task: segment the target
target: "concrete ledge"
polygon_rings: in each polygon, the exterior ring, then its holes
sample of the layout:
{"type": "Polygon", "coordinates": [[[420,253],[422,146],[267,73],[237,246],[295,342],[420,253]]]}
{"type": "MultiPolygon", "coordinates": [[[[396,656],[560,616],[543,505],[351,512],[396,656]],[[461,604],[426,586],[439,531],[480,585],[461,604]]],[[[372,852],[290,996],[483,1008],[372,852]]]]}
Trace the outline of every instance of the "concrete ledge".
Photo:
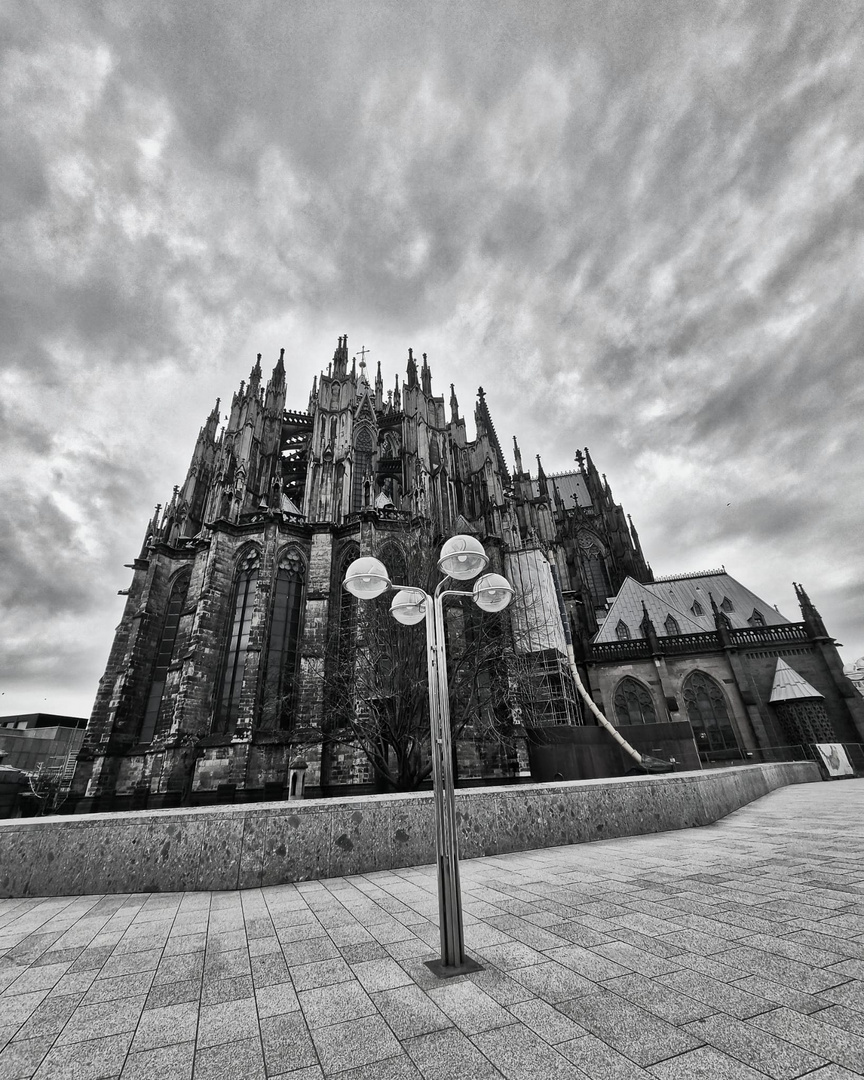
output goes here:
{"type": "MultiPolygon", "coordinates": [[[[0,896],[11,897],[166,891],[232,890],[426,864],[435,861],[433,807],[430,793],[109,814],[0,821],[0,896]]],[[[807,762],[747,766],[704,772],[494,788],[475,788],[456,792],[462,859],[707,825],[777,788],[821,779],[817,765],[807,762]]]]}

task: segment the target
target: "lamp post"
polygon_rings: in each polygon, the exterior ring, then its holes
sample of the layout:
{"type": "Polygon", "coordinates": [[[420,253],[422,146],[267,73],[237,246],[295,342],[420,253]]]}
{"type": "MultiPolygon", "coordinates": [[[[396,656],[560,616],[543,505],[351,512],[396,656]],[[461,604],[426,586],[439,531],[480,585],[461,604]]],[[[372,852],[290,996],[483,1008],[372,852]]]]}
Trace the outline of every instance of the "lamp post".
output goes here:
{"type": "Polygon", "coordinates": [[[455,810],[455,801],[443,607],[445,597],[470,598],[483,610],[500,611],[508,606],[514,591],[504,576],[492,573],[480,574],[490,562],[481,544],[474,537],[461,535],[446,540],[440,552],[438,568],[445,575],[431,596],[421,588],[390,583],[388,570],[379,560],[369,557],[357,559],[347,569],[343,587],[360,599],[372,599],[391,589],[396,590],[390,606],[390,614],[403,625],[415,625],[425,621],[426,631],[433,789],[435,812],[441,958],[426,965],[439,977],[446,978],[480,969],[480,965],[465,955],[455,810]],[[468,581],[477,578],[471,591],[445,589],[449,580],[468,581]]]}

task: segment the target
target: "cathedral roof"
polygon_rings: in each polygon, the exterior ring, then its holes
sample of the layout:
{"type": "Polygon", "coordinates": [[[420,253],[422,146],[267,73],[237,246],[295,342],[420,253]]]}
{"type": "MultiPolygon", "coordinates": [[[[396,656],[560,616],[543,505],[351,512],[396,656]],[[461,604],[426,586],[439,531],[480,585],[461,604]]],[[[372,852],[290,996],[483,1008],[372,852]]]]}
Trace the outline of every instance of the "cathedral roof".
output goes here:
{"type": "Polygon", "coordinates": [[[726,615],[733,628],[748,627],[755,611],[761,615],[765,625],[787,624],[789,620],[723,570],[666,577],[643,585],[629,577],[624,582],[594,640],[598,642],[618,640],[617,629],[619,621],[625,622],[633,639],[642,636],[639,628],[643,618],[643,602],[659,637],[669,636],[664,624],[670,614],[678,625],[680,633],[705,633],[715,629],[710,597],[726,615]]]}
{"type": "MultiPolygon", "coordinates": [[[[554,473],[546,475],[546,487],[549,497],[554,500],[556,488],[567,510],[573,509],[577,504],[581,507],[591,507],[591,500],[586,481],[585,475],[578,469],[571,472],[554,473]]],[[[535,499],[541,494],[539,480],[535,479],[532,482],[532,488],[535,499]]]]}
{"type": "Polygon", "coordinates": [[[789,700],[823,698],[821,694],[799,674],[780,658],[778,658],[769,703],[789,700]]]}

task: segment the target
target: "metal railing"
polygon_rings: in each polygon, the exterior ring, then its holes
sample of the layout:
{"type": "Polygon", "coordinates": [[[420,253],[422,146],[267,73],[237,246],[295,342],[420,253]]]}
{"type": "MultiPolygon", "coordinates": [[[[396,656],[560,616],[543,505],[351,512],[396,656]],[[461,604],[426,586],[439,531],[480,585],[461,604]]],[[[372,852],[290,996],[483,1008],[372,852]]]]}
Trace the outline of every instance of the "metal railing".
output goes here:
{"type": "MultiPolygon", "coordinates": [[[[718,768],[743,765],[795,761],[814,761],[820,764],[821,759],[813,744],[794,744],[759,748],[751,750],[733,749],[718,751],[700,751],[699,756],[703,769],[718,768]]],[[[856,775],[864,776],[864,743],[841,743],[856,775]]]]}

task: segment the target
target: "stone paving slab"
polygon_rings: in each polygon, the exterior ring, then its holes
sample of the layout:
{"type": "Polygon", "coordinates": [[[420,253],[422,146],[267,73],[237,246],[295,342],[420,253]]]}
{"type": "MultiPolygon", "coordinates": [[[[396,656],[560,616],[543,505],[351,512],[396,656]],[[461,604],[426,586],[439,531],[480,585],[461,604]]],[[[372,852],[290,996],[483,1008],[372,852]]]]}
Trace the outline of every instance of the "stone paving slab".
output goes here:
{"type": "Polygon", "coordinates": [[[450,1080],[454,1078],[653,1080],[837,1080],[864,1075],[864,779],[783,788],[708,827],[476,859],[462,864],[466,941],[484,970],[442,983],[424,965],[438,953],[436,880],[429,866],[238,891],[32,898],[0,900],[0,1080],[237,1080],[450,1080]]]}

